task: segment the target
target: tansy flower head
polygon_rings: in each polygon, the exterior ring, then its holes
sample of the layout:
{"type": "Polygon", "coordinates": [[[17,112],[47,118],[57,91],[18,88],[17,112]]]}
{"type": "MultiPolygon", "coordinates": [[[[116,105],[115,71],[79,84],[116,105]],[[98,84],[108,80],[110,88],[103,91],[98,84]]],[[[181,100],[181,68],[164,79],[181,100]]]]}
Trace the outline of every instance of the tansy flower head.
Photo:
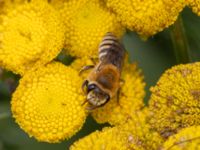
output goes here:
{"type": "Polygon", "coordinates": [[[47,3],[42,1],[38,1],[36,2],[32,2],[22,5],[11,11],[7,15],[3,17],[3,23],[0,27],[0,65],[7,69],[12,71],[16,73],[24,74],[24,72],[31,68],[36,68],[52,60],[59,53],[62,48],[64,40],[64,26],[63,26],[58,13],[47,3]]]}
{"type": "Polygon", "coordinates": [[[143,112],[138,112],[133,121],[132,118],[122,125],[113,127],[111,128],[105,128],[101,131],[97,131],[76,142],[71,146],[70,150],[86,150],[90,149],[101,150],[103,149],[108,150],[126,150],[130,149],[139,150],[153,150],[158,149],[158,148],[162,142],[162,138],[160,138],[159,134],[149,130],[148,126],[145,123],[145,113],[143,112]]]}
{"type": "Polygon", "coordinates": [[[174,67],[166,71],[161,77],[155,86],[151,88],[152,94],[149,103],[150,114],[149,115],[149,121],[153,128],[157,130],[165,137],[167,137],[175,133],[180,129],[184,127],[195,125],[200,125],[200,107],[199,109],[200,103],[200,63],[191,63],[193,64],[179,65],[174,67]]]}
{"type": "Polygon", "coordinates": [[[74,143],[70,148],[70,150],[87,150],[91,149],[92,150],[103,150],[101,149],[110,150],[127,150],[127,144],[126,140],[128,139],[127,134],[124,133],[118,130],[117,129],[116,127],[110,128],[106,127],[108,128],[105,128],[101,131],[96,131],[74,143]]]}
{"type": "Polygon", "coordinates": [[[199,150],[200,148],[200,126],[190,126],[192,127],[188,127],[181,130],[176,134],[170,137],[169,138],[164,144],[162,150],[199,150]]]}
{"type": "Polygon", "coordinates": [[[81,106],[84,100],[84,98],[80,90],[81,80],[76,70],[75,70],[70,67],[65,66],[58,62],[54,62],[42,67],[37,70],[28,72],[24,75],[20,81],[19,85],[12,98],[11,106],[13,115],[17,122],[23,130],[29,134],[29,136],[34,136],[37,140],[41,141],[52,142],[58,142],[75,134],[82,126],[85,120],[86,116],[85,109],[81,106]]]}
{"type": "Polygon", "coordinates": [[[102,2],[101,4],[98,0],[91,0],[93,1],[85,0],[73,0],[66,2],[63,9],[61,9],[61,13],[63,17],[65,23],[66,29],[66,37],[65,46],[67,50],[67,53],[69,53],[74,56],[94,56],[98,54],[98,48],[99,44],[103,37],[107,32],[111,32],[115,34],[115,35],[119,37],[122,36],[124,30],[120,24],[116,21],[115,15],[102,6],[102,2]]]}
{"type": "Polygon", "coordinates": [[[146,108],[143,109],[143,110],[135,112],[134,115],[130,116],[130,118],[128,118],[127,122],[126,122],[118,127],[119,129],[117,130],[121,130],[127,133],[128,133],[128,140],[129,148],[132,150],[132,149],[137,150],[154,150],[159,149],[163,142],[163,138],[157,132],[153,130],[151,130],[150,126],[147,122],[147,115],[149,112],[150,111],[146,108]]]}
{"type": "Polygon", "coordinates": [[[174,23],[178,16],[180,11],[183,9],[186,4],[185,0],[147,0],[143,1],[139,0],[131,1],[133,0],[124,0],[126,1],[118,0],[106,0],[107,4],[108,7],[116,13],[117,17],[118,20],[127,28],[133,31],[135,31],[140,35],[146,37],[156,34],[156,33],[161,31],[165,28],[174,23]]]}
{"type": "MultiPolygon", "coordinates": [[[[145,84],[143,81],[143,77],[141,74],[140,70],[138,70],[136,64],[129,64],[126,60],[123,70],[122,74],[122,78],[124,81],[121,86],[119,96],[119,100],[117,100],[117,95],[102,107],[99,108],[92,111],[92,115],[98,123],[103,123],[108,122],[111,124],[120,124],[124,122],[131,115],[135,113],[133,112],[140,110],[144,105],[143,100],[145,93],[144,88],[145,84]]],[[[78,59],[73,63],[72,64],[73,67],[79,70],[84,66],[93,64],[91,60],[87,58],[81,58],[83,59],[78,59]]],[[[83,79],[84,81],[87,77],[87,76],[90,71],[89,71],[84,74],[81,75],[83,75],[83,79]]]]}

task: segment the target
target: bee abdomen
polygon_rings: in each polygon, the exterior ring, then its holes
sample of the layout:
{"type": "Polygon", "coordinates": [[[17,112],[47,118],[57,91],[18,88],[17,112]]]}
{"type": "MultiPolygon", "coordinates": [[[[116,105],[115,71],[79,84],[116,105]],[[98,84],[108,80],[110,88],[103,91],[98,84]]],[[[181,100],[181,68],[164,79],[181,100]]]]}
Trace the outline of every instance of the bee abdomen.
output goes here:
{"type": "Polygon", "coordinates": [[[125,51],[123,46],[117,38],[117,37],[113,35],[113,34],[109,32],[109,33],[106,34],[103,39],[99,46],[99,60],[104,63],[111,63],[121,68],[121,64],[123,60],[124,54],[125,51]]]}

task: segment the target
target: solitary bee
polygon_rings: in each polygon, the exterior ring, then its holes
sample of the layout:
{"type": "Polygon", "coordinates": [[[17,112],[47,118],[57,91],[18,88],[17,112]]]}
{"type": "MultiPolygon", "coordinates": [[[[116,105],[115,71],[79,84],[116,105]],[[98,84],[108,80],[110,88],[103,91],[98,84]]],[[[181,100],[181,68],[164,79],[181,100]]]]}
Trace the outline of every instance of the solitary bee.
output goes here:
{"type": "Polygon", "coordinates": [[[87,102],[91,105],[86,109],[91,110],[104,105],[119,92],[120,84],[120,80],[121,72],[125,55],[125,50],[123,46],[117,38],[111,33],[107,33],[104,37],[102,41],[99,46],[99,61],[97,65],[84,66],[80,72],[90,69],[92,69],[92,70],[85,81],[83,82],[82,86],[83,92],[84,90],[87,96],[86,101],[83,103],[87,102]]]}

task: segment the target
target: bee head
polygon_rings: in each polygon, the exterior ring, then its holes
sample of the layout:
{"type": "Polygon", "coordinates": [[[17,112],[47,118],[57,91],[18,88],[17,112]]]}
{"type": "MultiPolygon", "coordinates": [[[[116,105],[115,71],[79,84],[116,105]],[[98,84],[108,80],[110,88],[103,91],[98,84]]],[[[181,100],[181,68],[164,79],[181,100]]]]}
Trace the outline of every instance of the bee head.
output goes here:
{"type": "Polygon", "coordinates": [[[102,106],[108,102],[110,98],[109,94],[108,94],[101,90],[98,86],[94,84],[90,84],[89,86],[88,84],[88,90],[87,99],[88,103],[92,105],[92,106],[96,106],[97,107],[102,106]]]}

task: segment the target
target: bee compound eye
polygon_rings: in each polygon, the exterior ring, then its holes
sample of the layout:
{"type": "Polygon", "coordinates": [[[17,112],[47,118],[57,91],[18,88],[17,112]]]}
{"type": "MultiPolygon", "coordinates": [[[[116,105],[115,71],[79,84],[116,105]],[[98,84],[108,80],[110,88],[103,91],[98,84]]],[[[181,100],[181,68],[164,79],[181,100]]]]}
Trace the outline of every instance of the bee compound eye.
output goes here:
{"type": "Polygon", "coordinates": [[[88,92],[96,88],[96,85],[95,84],[92,84],[88,85],[88,92]]]}

